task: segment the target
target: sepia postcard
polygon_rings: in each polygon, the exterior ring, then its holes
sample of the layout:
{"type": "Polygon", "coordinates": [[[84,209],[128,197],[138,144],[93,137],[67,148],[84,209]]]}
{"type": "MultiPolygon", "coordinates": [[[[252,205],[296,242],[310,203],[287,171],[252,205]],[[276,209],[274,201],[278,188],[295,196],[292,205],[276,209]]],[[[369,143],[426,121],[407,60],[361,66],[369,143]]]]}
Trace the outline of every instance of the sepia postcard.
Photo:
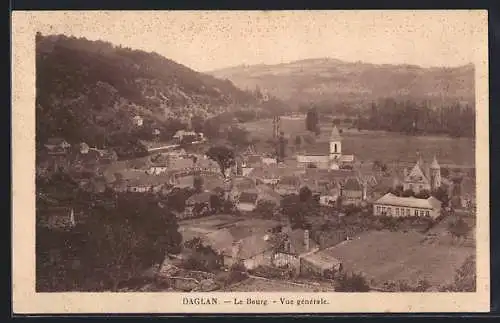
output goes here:
{"type": "Polygon", "coordinates": [[[479,10],[359,11],[20,11],[12,13],[13,155],[13,310],[15,314],[128,313],[343,313],[488,312],[490,308],[488,58],[487,12],[479,10]]]}

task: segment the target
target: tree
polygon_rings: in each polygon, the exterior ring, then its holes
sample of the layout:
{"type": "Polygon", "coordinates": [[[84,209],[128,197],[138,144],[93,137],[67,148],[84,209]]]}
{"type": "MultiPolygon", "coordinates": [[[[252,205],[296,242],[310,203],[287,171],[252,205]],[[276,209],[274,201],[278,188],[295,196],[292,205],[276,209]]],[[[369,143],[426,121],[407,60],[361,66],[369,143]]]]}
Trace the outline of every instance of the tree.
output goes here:
{"type": "MultiPolygon", "coordinates": [[[[299,196],[295,194],[291,194],[284,197],[281,201],[280,209],[282,214],[288,217],[289,220],[293,229],[300,228],[305,229],[309,227],[310,225],[306,219],[306,215],[310,215],[314,211],[310,202],[310,200],[306,201],[301,201],[299,196]]],[[[308,194],[304,192],[305,196],[308,194]]]]}
{"type": "Polygon", "coordinates": [[[240,147],[246,147],[250,143],[249,138],[249,132],[246,130],[240,127],[236,126],[231,126],[228,131],[227,134],[227,139],[232,145],[240,147]]]}
{"type": "Polygon", "coordinates": [[[300,202],[305,202],[307,203],[311,201],[312,197],[312,191],[306,186],[305,186],[301,188],[299,192],[299,198],[300,202]]]}
{"type": "Polygon", "coordinates": [[[191,118],[191,122],[192,130],[197,133],[203,133],[204,129],[204,121],[202,117],[198,116],[194,116],[191,118]]]}
{"type": "Polygon", "coordinates": [[[199,193],[203,192],[203,186],[204,182],[202,177],[198,176],[195,176],[193,180],[193,188],[194,186],[195,193],[199,193]]]}
{"type": "Polygon", "coordinates": [[[309,109],[307,113],[305,123],[306,121],[306,130],[316,133],[319,127],[318,126],[319,120],[318,116],[318,112],[316,108],[314,107],[313,107],[309,109]]]}
{"type": "Polygon", "coordinates": [[[302,137],[299,135],[297,135],[295,139],[295,145],[297,149],[299,149],[302,143],[302,137]]]}
{"type": "Polygon", "coordinates": [[[361,274],[352,273],[348,273],[344,272],[339,274],[337,279],[334,284],[335,288],[335,291],[340,292],[370,292],[370,287],[365,277],[361,274]]]}
{"type": "Polygon", "coordinates": [[[413,190],[409,189],[405,190],[404,190],[401,195],[403,197],[410,197],[414,196],[414,194],[413,190]]]}
{"type": "Polygon", "coordinates": [[[447,207],[449,203],[449,198],[448,193],[445,188],[439,187],[432,193],[432,197],[433,196],[437,199],[442,202],[442,207],[447,207]]]}
{"type": "Polygon", "coordinates": [[[214,118],[210,118],[212,119],[207,119],[204,123],[203,128],[203,132],[206,137],[211,138],[218,138],[220,133],[220,129],[221,123],[217,120],[214,118]]]}
{"type": "Polygon", "coordinates": [[[459,219],[449,222],[448,229],[448,230],[453,237],[460,238],[466,236],[470,229],[466,222],[461,218],[457,218],[459,219]]]}
{"type": "Polygon", "coordinates": [[[440,290],[450,292],[476,292],[476,259],[475,255],[470,255],[465,261],[460,268],[456,271],[453,283],[448,285],[443,286],[440,290]]]}
{"type": "Polygon", "coordinates": [[[337,210],[341,210],[343,206],[343,198],[340,194],[337,198],[335,203],[336,205],[337,210]]]}
{"type": "Polygon", "coordinates": [[[166,253],[176,253],[180,251],[181,235],[178,231],[178,227],[175,215],[161,208],[155,199],[128,193],[121,197],[118,202],[115,210],[104,212],[95,208],[93,213],[85,223],[76,228],[74,240],[80,245],[75,247],[78,252],[77,256],[81,263],[78,275],[82,289],[87,289],[90,282],[94,287],[90,289],[109,289],[116,291],[121,283],[137,276],[144,270],[154,265],[163,262],[166,253]]]}
{"type": "Polygon", "coordinates": [[[218,269],[222,266],[223,260],[219,253],[212,248],[211,246],[205,245],[201,239],[196,237],[190,240],[189,240],[184,243],[185,247],[190,249],[194,251],[190,256],[184,266],[188,269],[196,270],[201,271],[213,271],[218,269]]]}
{"type": "Polygon", "coordinates": [[[276,204],[271,201],[265,200],[259,200],[256,207],[254,212],[266,218],[271,218],[274,216],[274,212],[276,208],[276,204]]]}
{"type": "Polygon", "coordinates": [[[179,189],[180,188],[176,188],[171,191],[167,197],[167,203],[169,207],[170,208],[175,211],[179,212],[183,212],[185,209],[186,202],[188,198],[192,196],[192,192],[187,188],[179,189]]]}
{"type": "Polygon", "coordinates": [[[286,149],[287,141],[285,137],[283,132],[281,132],[279,137],[278,139],[276,156],[277,154],[277,161],[280,162],[284,161],[284,160],[286,153],[286,149]]]}
{"type": "Polygon", "coordinates": [[[209,158],[213,160],[219,165],[221,173],[224,178],[227,178],[226,171],[230,168],[235,165],[235,154],[233,149],[225,146],[214,146],[209,149],[206,154],[209,158]]]}
{"type": "Polygon", "coordinates": [[[422,199],[426,199],[430,197],[430,192],[427,190],[422,190],[420,191],[416,194],[415,195],[416,198],[422,199]]]}
{"type": "Polygon", "coordinates": [[[218,212],[222,212],[223,206],[223,200],[219,195],[213,194],[210,197],[210,205],[212,209],[212,212],[216,213],[218,212]]]}

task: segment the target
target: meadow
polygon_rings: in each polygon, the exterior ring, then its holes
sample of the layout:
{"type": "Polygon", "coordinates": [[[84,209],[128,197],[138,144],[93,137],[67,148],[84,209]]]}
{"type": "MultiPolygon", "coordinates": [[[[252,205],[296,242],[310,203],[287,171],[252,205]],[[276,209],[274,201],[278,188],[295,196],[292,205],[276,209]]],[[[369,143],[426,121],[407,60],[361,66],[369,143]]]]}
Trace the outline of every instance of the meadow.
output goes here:
{"type": "Polygon", "coordinates": [[[360,235],[352,240],[327,249],[323,251],[343,262],[344,266],[350,270],[363,272],[369,280],[374,279],[375,285],[392,280],[394,281],[403,280],[416,284],[420,279],[425,279],[433,286],[438,286],[452,282],[456,271],[464,262],[467,257],[474,254],[474,248],[455,245],[435,243],[425,243],[424,235],[412,231],[406,232],[372,231],[360,235]]]}
{"type": "MultiPolygon", "coordinates": [[[[351,129],[340,127],[342,131],[342,148],[344,154],[354,154],[358,160],[369,161],[379,160],[388,163],[399,161],[404,162],[415,162],[418,152],[425,161],[431,161],[435,154],[441,165],[459,165],[465,167],[475,167],[475,140],[471,138],[453,138],[446,136],[410,136],[400,133],[351,129]]],[[[242,124],[250,133],[252,137],[263,141],[272,138],[272,120],[259,120],[252,122],[242,124]]],[[[294,144],[296,135],[308,134],[305,130],[305,123],[303,119],[289,119],[283,118],[281,128],[288,140],[290,145],[294,144]]],[[[322,133],[316,138],[317,142],[327,142],[333,125],[325,122],[320,124],[322,133]]]]}

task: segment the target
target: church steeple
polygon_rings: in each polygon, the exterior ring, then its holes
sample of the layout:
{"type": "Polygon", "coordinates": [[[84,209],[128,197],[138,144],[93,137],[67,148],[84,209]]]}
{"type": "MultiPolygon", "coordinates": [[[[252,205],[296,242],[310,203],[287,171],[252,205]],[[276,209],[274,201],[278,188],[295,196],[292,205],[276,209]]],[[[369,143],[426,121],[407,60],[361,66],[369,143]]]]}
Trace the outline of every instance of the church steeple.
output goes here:
{"type": "Polygon", "coordinates": [[[341,144],[342,139],[339,132],[338,128],[334,125],[330,137],[330,159],[332,162],[336,161],[341,158],[342,152],[342,142],[341,144]]]}
{"type": "Polygon", "coordinates": [[[341,138],[340,133],[336,125],[334,125],[334,126],[331,133],[330,137],[330,141],[341,141],[341,138]]]}
{"type": "Polygon", "coordinates": [[[436,156],[434,156],[434,158],[431,164],[430,169],[430,174],[431,190],[434,191],[441,187],[441,178],[440,165],[438,164],[436,156]]]}
{"type": "Polygon", "coordinates": [[[434,155],[433,161],[432,162],[430,166],[431,169],[440,169],[440,165],[438,164],[436,156],[434,155]]]}

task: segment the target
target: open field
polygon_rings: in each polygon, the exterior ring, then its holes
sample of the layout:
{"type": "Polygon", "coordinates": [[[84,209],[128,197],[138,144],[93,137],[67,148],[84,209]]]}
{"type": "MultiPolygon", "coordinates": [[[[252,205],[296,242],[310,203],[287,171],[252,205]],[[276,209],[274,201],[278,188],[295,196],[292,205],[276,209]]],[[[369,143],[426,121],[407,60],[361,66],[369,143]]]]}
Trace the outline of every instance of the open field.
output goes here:
{"type": "Polygon", "coordinates": [[[326,249],[324,252],[342,261],[346,270],[352,270],[364,273],[369,280],[374,279],[376,285],[389,281],[403,280],[415,283],[422,279],[426,279],[433,286],[439,286],[453,281],[455,272],[463,263],[467,257],[475,252],[474,248],[446,245],[421,243],[424,235],[414,232],[403,233],[403,232],[375,231],[362,234],[353,240],[344,242],[334,247],[326,249]]]}
{"type": "MultiPolygon", "coordinates": [[[[416,153],[420,152],[425,161],[430,161],[435,153],[441,164],[455,164],[473,167],[475,163],[475,140],[471,138],[452,138],[445,136],[407,136],[402,134],[379,131],[361,131],[344,129],[342,147],[344,154],[354,154],[359,159],[366,161],[380,160],[385,162],[400,161],[413,161],[417,158],[416,153]]],[[[260,120],[242,124],[254,137],[264,140],[272,137],[272,120],[260,120]]],[[[289,145],[293,145],[294,139],[297,134],[305,134],[305,121],[298,119],[282,119],[282,129],[289,138],[289,145]]],[[[327,142],[332,126],[328,124],[321,124],[321,134],[317,140],[327,142]]]]}

